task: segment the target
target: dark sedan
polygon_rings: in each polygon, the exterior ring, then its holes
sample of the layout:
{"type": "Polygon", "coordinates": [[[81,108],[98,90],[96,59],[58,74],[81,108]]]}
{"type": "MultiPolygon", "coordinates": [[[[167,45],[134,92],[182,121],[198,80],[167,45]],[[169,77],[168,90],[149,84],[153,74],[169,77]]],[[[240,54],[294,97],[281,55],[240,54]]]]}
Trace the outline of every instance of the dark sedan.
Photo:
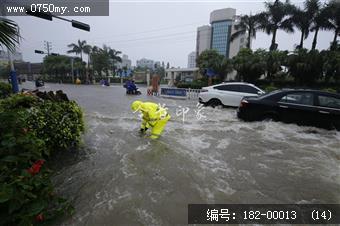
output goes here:
{"type": "Polygon", "coordinates": [[[238,117],[246,121],[253,121],[269,119],[276,121],[280,121],[288,123],[296,123],[299,125],[303,125],[314,126],[329,129],[335,129],[340,130],[340,95],[316,90],[278,90],[259,97],[245,97],[241,102],[237,112],[238,117]]]}

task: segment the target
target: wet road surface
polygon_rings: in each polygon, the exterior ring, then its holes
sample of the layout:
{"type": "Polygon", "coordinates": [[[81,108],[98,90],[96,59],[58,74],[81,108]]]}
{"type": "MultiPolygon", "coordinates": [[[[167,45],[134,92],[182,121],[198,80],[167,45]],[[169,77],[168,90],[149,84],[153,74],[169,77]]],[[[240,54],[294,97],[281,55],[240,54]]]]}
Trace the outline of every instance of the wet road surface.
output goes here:
{"type": "MultiPolygon", "coordinates": [[[[76,211],[72,217],[64,219],[61,225],[164,225],[187,224],[187,205],[193,203],[216,203],[227,204],[266,203],[270,204],[287,203],[340,203],[340,136],[339,132],[276,122],[242,122],[237,119],[235,109],[214,109],[207,107],[200,111],[203,117],[199,119],[197,113],[198,109],[196,100],[177,100],[146,96],[143,87],[141,96],[127,96],[123,87],[117,85],[112,87],[47,84],[45,90],[64,90],[70,98],[76,100],[84,109],[87,129],[84,138],[83,156],[76,161],[65,162],[54,179],[58,192],[72,200],[76,211]],[[159,140],[152,141],[138,135],[140,120],[137,114],[133,114],[130,109],[131,102],[138,99],[152,101],[163,104],[167,107],[172,117],[159,140]],[[189,107],[189,111],[185,114],[184,121],[180,111],[189,107]]],[[[31,87],[28,81],[25,87],[31,87]]]]}

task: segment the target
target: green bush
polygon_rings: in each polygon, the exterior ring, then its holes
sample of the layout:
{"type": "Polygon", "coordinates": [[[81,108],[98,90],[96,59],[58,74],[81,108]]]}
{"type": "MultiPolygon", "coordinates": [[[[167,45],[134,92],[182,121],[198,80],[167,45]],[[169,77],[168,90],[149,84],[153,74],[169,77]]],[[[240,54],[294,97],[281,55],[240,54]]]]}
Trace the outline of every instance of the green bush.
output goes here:
{"type": "Polygon", "coordinates": [[[65,200],[55,195],[53,191],[53,187],[50,178],[51,172],[45,167],[43,158],[49,153],[46,150],[45,142],[36,135],[36,131],[29,129],[28,121],[31,116],[30,112],[24,108],[16,108],[14,109],[6,109],[0,112],[0,141],[0,172],[0,225],[31,225],[36,224],[42,221],[46,222],[65,211],[72,211],[70,204],[65,200]]]}
{"type": "Polygon", "coordinates": [[[7,97],[12,93],[12,89],[10,84],[6,83],[0,82],[0,99],[2,99],[7,97]]]}
{"type": "Polygon", "coordinates": [[[336,90],[332,88],[325,88],[321,90],[332,93],[337,93],[337,90],[336,90]]]}
{"type": "Polygon", "coordinates": [[[205,86],[207,85],[201,82],[193,82],[191,83],[179,83],[175,86],[178,88],[187,88],[196,89],[200,89],[205,86]]]}
{"type": "Polygon", "coordinates": [[[278,89],[278,88],[272,85],[268,85],[270,86],[266,86],[264,89],[264,91],[268,93],[278,89]]]}
{"type": "Polygon", "coordinates": [[[40,104],[35,108],[31,109],[31,116],[29,120],[28,120],[30,128],[36,131],[38,136],[44,140],[49,150],[55,151],[59,150],[63,150],[68,148],[77,146],[80,142],[81,135],[84,131],[84,126],[82,110],[80,108],[74,101],[64,102],[59,102],[45,101],[41,104],[40,104]]]}
{"type": "Polygon", "coordinates": [[[30,225],[45,224],[52,220],[57,216],[66,212],[71,213],[73,209],[68,201],[57,196],[54,192],[53,186],[50,178],[52,174],[44,160],[48,160],[52,151],[58,151],[79,145],[81,134],[84,130],[83,116],[80,108],[75,102],[63,101],[42,100],[35,96],[30,96],[18,94],[4,99],[0,101],[0,194],[0,225],[30,225]]]}

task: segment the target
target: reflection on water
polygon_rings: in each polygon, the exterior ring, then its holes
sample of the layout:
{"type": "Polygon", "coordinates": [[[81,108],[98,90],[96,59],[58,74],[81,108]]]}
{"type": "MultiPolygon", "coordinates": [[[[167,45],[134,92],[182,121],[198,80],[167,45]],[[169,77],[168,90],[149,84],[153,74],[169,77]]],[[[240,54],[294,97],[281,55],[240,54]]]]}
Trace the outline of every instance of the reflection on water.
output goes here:
{"type": "Polygon", "coordinates": [[[142,96],[126,96],[122,87],[106,87],[92,86],[50,85],[51,90],[61,88],[82,105],[86,112],[87,132],[84,138],[85,153],[83,157],[64,165],[54,179],[59,192],[73,200],[76,212],[72,217],[65,219],[62,225],[117,225],[121,224],[142,225],[187,224],[187,204],[192,203],[340,203],[339,189],[340,185],[340,133],[316,128],[304,127],[276,122],[262,122],[244,123],[236,118],[235,109],[217,109],[207,108],[203,109],[206,119],[197,120],[194,110],[187,112],[185,123],[176,113],[177,106],[186,106],[196,110],[196,103],[192,101],[174,100],[142,96]],[[172,117],[168,124],[162,137],[154,142],[138,135],[139,118],[129,111],[129,103],[138,98],[166,104],[172,117]]]}

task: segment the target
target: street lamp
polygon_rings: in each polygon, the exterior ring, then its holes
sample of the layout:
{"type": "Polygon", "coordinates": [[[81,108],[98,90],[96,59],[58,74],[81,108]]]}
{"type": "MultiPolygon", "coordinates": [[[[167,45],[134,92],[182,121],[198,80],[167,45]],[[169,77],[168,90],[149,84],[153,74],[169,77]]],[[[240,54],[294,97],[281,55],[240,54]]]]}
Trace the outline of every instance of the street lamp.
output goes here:
{"type": "Polygon", "coordinates": [[[71,22],[73,28],[74,27],[82,30],[89,31],[90,31],[90,25],[74,20],[65,19],[65,18],[51,14],[51,13],[40,12],[36,11],[37,12],[32,12],[31,10],[27,10],[26,13],[26,14],[37,17],[48,20],[52,21],[54,16],[54,18],[55,18],[69,22],[71,22]]]}

